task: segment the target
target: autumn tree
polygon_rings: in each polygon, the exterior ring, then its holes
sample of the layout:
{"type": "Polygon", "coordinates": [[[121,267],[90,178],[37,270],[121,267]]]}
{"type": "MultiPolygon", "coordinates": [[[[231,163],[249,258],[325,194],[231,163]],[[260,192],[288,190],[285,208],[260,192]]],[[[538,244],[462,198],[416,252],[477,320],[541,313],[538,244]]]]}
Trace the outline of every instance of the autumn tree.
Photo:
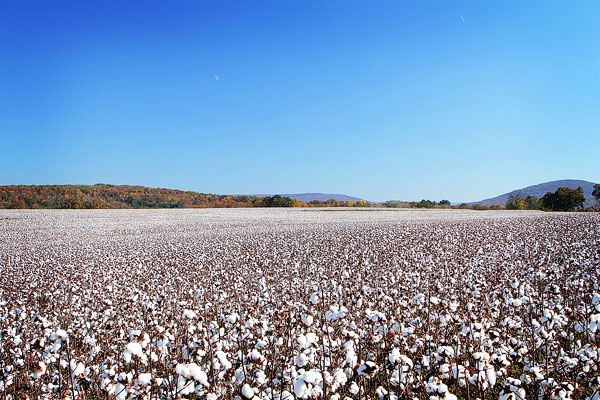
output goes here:
{"type": "Polygon", "coordinates": [[[522,197],[521,193],[511,193],[505,207],[510,210],[525,210],[526,208],[526,202],[524,198],[522,197]]]}

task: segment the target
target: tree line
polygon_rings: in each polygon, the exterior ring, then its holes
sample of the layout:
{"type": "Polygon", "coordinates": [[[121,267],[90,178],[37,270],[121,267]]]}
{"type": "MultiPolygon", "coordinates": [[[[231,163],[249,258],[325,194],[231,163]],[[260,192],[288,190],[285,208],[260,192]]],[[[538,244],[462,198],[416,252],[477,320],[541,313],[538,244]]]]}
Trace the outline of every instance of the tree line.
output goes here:
{"type": "MultiPolygon", "coordinates": [[[[98,185],[46,185],[30,186],[22,185],[0,186],[0,208],[9,209],[91,209],[114,208],[237,208],[260,207],[369,207],[374,206],[364,200],[356,201],[338,201],[331,199],[324,201],[315,200],[308,202],[303,202],[298,199],[280,196],[217,195],[169,189],[122,185],[96,184],[98,185]]],[[[472,204],[451,205],[449,200],[433,201],[424,199],[418,202],[389,201],[375,205],[390,208],[450,208],[484,210],[506,209],[521,210],[541,210],[564,211],[582,209],[585,200],[582,188],[573,189],[561,187],[554,192],[548,192],[540,199],[534,196],[524,196],[519,193],[511,194],[505,206],[472,204]]],[[[600,207],[600,184],[596,184],[592,193],[600,207]]]]}
{"type": "MultiPolygon", "coordinates": [[[[537,210],[560,211],[568,211],[576,209],[583,209],[585,199],[582,187],[575,189],[564,187],[560,187],[554,192],[547,192],[540,200],[535,196],[529,195],[525,197],[519,193],[511,194],[506,204],[506,209],[521,210],[537,210]]],[[[600,184],[595,184],[592,194],[600,206],[600,184]]]]}
{"type": "Polygon", "coordinates": [[[20,185],[0,186],[0,208],[9,209],[76,209],[145,208],[236,208],[259,207],[368,207],[371,205],[365,201],[338,201],[334,200],[303,202],[296,199],[278,195],[272,196],[225,195],[199,193],[190,191],[123,185],[98,184],[94,185],[20,185]]]}
{"type": "MultiPolygon", "coordinates": [[[[443,208],[462,209],[485,210],[498,210],[502,209],[519,210],[571,211],[577,209],[583,209],[585,199],[582,188],[573,189],[562,187],[553,192],[547,192],[541,199],[531,195],[525,196],[519,192],[511,194],[505,205],[495,204],[491,205],[463,203],[459,205],[453,205],[447,200],[442,200],[438,202],[423,199],[419,202],[389,201],[382,203],[382,206],[389,208],[443,208]]],[[[600,184],[596,184],[592,193],[596,200],[596,210],[600,208],[600,184]]],[[[594,207],[587,210],[594,210],[594,207]]]]}

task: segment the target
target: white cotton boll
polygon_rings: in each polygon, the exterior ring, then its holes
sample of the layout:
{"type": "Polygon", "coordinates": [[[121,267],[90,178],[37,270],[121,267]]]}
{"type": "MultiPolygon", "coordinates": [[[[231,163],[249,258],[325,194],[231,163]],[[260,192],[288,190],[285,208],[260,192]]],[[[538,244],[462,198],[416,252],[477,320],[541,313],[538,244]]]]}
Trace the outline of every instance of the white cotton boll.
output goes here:
{"type": "Polygon", "coordinates": [[[426,297],[424,294],[420,293],[413,297],[413,301],[416,305],[420,305],[425,303],[426,297]]]}
{"type": "Polygon", "coordinates": [[[356,382],[352,382],[348,390],[353,395],[354,395],[358,394],[360,389],[356,382]]]}
{"type": "Polygon", "coordinates": [[[444,398],[444,400],[457,400],[457,396],[456,396],[453,394],[449,392],[446,392],[444,398]]]}
{"type": "Polygon", "coordinates": [[[251,399],[253,398],[255,394],[254,391],[248,383],[244,384],[241,390],[241,393],[243,397],[247,399],[251,399]]]}
{"type": "Polygon", "coordinates": [[[67,336],[68,336],[66,331],[62,329],[57,329],[51,336],[51,340],[63,340],[67,338],[67,336]]]}
{"type": "Polygon", "coordinates": [[[124,400],[127,398],[128,392],[125,386],[119,382],[120,383],[117,383],[114,389],[115,399],[118,400],[124,400]]]}
{"type": "Polygon", "coordinates": [[[424,366],[422,367],[428,368],[430,364],[430,360],[431,361],[429,356],[423,355],[422,357],[421,364],[424,366]]]}
{"type": "Polygon", "coordinates": [[[307,348],[310,346],[310,342],[307,339],[305,335],[301,335],[296,339],[301,348],[307,348]]]}
{"type": "Polygon", "coordinates": [[[142,331],[138,329],[134,329],[130,330],[130,336],[132,339],[136,337],[141,335],[142,331]]]}
{"type": "Polygon", "coordinates": [[[191,363],[187,365],[187,367],[191,376],[194,380],[202,385],[207,386],[209,386],[207,375],[196,363],[191,363]]]}
{"type": "Polygon", "coordinates": [[[335,370],[333,377],[333,384],[339,386],[337,387],[345,385],[348,379],[347,375],[346,374],[342,369],[339,368],[335,370]]]}
{"type": "Polygon", "coordinates": [[[448,392],[448,388],[446,384],[442,383],[437,388],[438,393],[443,394],[448,392]]]}
{"type": "Polygon", "coordinates": [[[600,314],[595,314],[590,316],[589,331],[592,333],[594,333],[599,330],[598,329],[600,324],[600,314]]]}
{"type": "Polygon", "coordinates": [[[510,301],[511,303],[510,305],[517,308],[521,306],[523,302],[522,301],[521,299],[513,299],[510,301]]]}
{"type": "Polygon", "coordinates": [[[435,380],[434,377],[430,378],[426,386],[426,390],[428,393],[432,393],[437,392],[439,386],[437,378],[435,380]]]}
{"type": "Polygon", "coordinates": [[[379,399],[383,399],[387,394],[388,392],[381,386],[379,386],[376,390],[376,395],[377,395],[379,399]]]}
{"type": "Polygon", "coordinates": [[[496,378],[497,378],[495,370],[493,366],[492,365],[488,365],[485,369],[486,378],[489,383],[490,386],[494,386],[496,382],[496,378]]]}
{"type": "Polygon", "coordinates": [[[309,393],[308,392],[308,387],[303,377],[300,377],[294,384],[294,393],[297,397],[301,399],[305,399],[308,398],[309,393]]]}
{"type": "Polygon", "coordinates": [[[85,370],[85,368],[84,364],[80,362],[78,363],[77,364],[76,360],[71,360],[70,365],[73,377],[77,377],[83,374],[85,370]]]}
{"type": "Polygon", "coordinates": [[[183,377],[185,376],[180,375],[178,379],[177,385],[178,393],[182,395],[187,395],[193,393],[195,390],[195,386],[194,381],[188,381],[183,377]]]}
{"type": "Polygon", "coordinates": [[[371,361],[368,361],[359,367],[357,371],[359,376],[364,374],[370,376],[374,375],[378,370],[380,368],[375,363],[371,361]]]}
{"type": "Polygon", "coordinates": [[[253,349],[250,354],[250,359],[255,362],[258,363],[262,363],[265,361],[265,357],[258,351],[259,350],[253,349]]]}
{"type": "Polygon", "coordinates": [[[256,372],[256,383],[260,386],[264,385],[267,381],[267,377],[265,373],[262,371],[260,370],[256,372]]]}
{"type": "Polygon", "coordinates": [[[144,357],[143,351],[140,343],[136,342],[132,342],[127,345],[123,354],[123,358],[128,365],[132,360],[132,356],[135,355],[143,359],[144,357]]]}
{"type": "Polygon", "coordinates": [[[188,379],[191,377],[191,373],[189,369],[183,364],[178,364],[175,369],[175,372],[182,377],[186,379],[188,379]]]}
{"type": "Polygon", "coordinates": [[[37,367],[34,369],[34,373],[32,374],[35,379],[39,379],[41,376],[45,374],[46,370],[47,370],[46,365],[44,362],[41,361],[37,363],[37,367]]]}
{"type": "Polygon", "coordinates": [[[148,386],[150,385],[152,380],[152,376],[151,373],[142,373],[138,376],[137,380],[140,386],[148,386]]]}
{"type": "Polygon", "coordinates": [[[306,334],[306,340],[307,340],[309,347],[311,344],[315,344],[318,343],[319,339],[319,337],[314,333],[310,332],[306,334]]]}
{"type": "Polygon", "coordinates": [[[305,382],[313,385],[322,382],[322,376],[320,372],[313,370],[309,370],[303,374],[303,377],[305,382]]]}
{"type": "Polygon", "coordinates": [[[231,313],[227,318],[227,322],[231,324],[235,324],[239,319],[239,315],[236,313],[231,313]]]}
{"type": "Polygon", "coordinates": [[[308,364],[308,358],[304,353],[300,353],[295,359],[294,362],[297,367],[301,368],[308,364]]]}
{"type": "Polygon", "coordinates": [[[319,295],[318,297],[317,293],[312,293],[312,295],[310,297],[310,303],[314,305],[318,304],[319,300],[319,295]]]}
{"type": "Polygon", "coordinates": [[[303,324],[304,324],[308,327],[309,327],[313,324],[314,320],[313,316],[309,314],[302,314],[301,319],[303,324]]]}
{"type": "Polygon", "coordinates": [[[398,348],[394,348],[391,353],[388,357],[388,359],[391,364],[395,364],[400,362],[401,356],[400,352],[398,348]]]}
{"type": "Polygon", "coordinates": [[[184,313],[184,317],[188,319],[194,319],[196,317],[196,313],[193,310],[185,309],[183,315],[184,313]]]}
{"type": "Polygon", "coordinates": [[[232,363],[227,359],[227,355],[222,351],[220,350],[215,353],[215,354],[221,364],[225,370],[228,370],[232,368],[232,363]]]}
{"type": "Polygon", "coordinates": [[[331,395],[329,400],[338,400],[340,399],[340,395],[338,394],[334,394],[332,395],[331,395]]]}

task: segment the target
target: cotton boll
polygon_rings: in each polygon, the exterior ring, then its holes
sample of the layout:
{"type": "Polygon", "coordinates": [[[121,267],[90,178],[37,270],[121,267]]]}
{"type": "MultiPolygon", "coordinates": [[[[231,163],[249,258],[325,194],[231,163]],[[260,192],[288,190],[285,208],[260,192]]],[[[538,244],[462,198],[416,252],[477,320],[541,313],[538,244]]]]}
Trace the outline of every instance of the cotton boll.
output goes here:
{"type": "Polygon", "coordinates": [[[303,353],[301,353],[295,358],[294,362],[296,366],[301,368],[308,364],[308,357],[303,353]]]}
{"type": "Polygon", "coordinates": [[[185,379],[189,379],[191,376],[191,372],[187,366],[183,364],[178,364],[175,369],[175,372],[179,375],[185,379]]]}
{"type": "Polygon", "coordinates": [[[258,350],[254,349],[251,352],[249,357],[252,362],[261,364],[265,362],[265,358],[258,350]]]}
{"type": "Polygon", "coordinates": [[[187,395],[193,393],[195,390],[195,386],[194,381],[190,380],[189,382],[183,375],[180,375],[178,379],[177,384],[178,393],[182,395],[187,395]]]}
{"type": "Polygon", "coordinates": [[[244,384],[241,390],[241,393],[243,397],[247,399],[251,399],[254,397],[255,393],[254,391],[248,383],[244,384]]]}
{"type": "Polygon", "coordinates": [[[359,393],[359,386],[355,383],[357,382],[352,382],[348,390],[353,395],[355,395],[359,393]]]}
{"type": "Polygon", "coordinates": [[[485,369],[486,378],[489,383],[489,385],[493,387],[496,383],[496,373],[494,368],[492,365],[488,365],[485,369]]]}
{"type": "Polygon", "coordinates": [[[85,372],[85,366],[83,363],[79,362],[79,363],[75,360],[71,360],[70,365],[70,366],[72,373],[73,378],[78,377],[81,375],[85,372]]]}
{"type": "Polygon", "coordinates": [[[320,372],[313,370],[309,370],[304,373],[303,376],[305,382],[313,385],[322,382],[322,376],[320,372]]]}
{"type": "Polygon", "coordinates": [[[51,340],[65,340],[67,337],[68,336],[66,331],[62,329],[57,329],[51,336],[51,340]]]}
{"type": "Polygon", "coordinates": [[[114,393],[115,397],[116,400],[125,400],[127,399],[128,391],[126,387],[121,383],[119,383],[121,382],[117,383],[114,389],[114,393]]]}
{"type": "Polygon", "coordinates": [[[150,385],[152,380],[152,376],[151,373],[143,373],[139,375],[137,379],[139,385],[144,386],[148,386],[150,385]]]}
{"type": "Polygon", "coordinates": [[[379,386],[376,390],[376,394],[379,399],[383,399],[388,393],[382,386],[379,386]]]}
{"type": "Polygon", "coordinates": [[[378,371],[379,367],[375,363],[371,361],[367,361],[362,365],[358,368],[358,372],[359,376],[362,375],[373,376],[378,371]]]}
{"type": "Polygon", "coordinates": [[[140,358],[140,359],[144,359],[145,357],[140,343],[136,342],[132,342],[127,345],[123,354],[123,358],[128,365],[131,361],[134,355],[140,358]]]}
{"type": "Polygon", "coordinates": [[[227,318],[227,322],[231,324],[235,324],[239,319],[239,315],[236,313],[231,313],[227,318]]]}
{"type": "Polygon", "coordinates": [[[232,368],[232,363],[227,359],[227,355],[222,351],[220,350],[215,353],[215,354],[221,364],[225,370],[228,370],[232,368]]]}
{"type": "Polygon", "coordinates": [[[305,382],[303,377],[300,377],[294,384],[294,393],[298,398],[303,399],[307,398],[308,396],[308,386],[305,382]]]}
{"type": "Polygon", "coordinates": [[[187,369],[188,369],[191,376],[194,380],[202,385],[207,386],[209,386],[207,375],[196,363],[191,363],[187,365],[187,369]]]}
{"type": "Polygon", "coordinates": [[[312,295],[310,297],[310,303],[314,305],[318,304],[319,300],[319,295],[318,297],[317,293],[312,293],[312,295]]]}
{"type": "Polygon", "coordinates": [[[35,368],[34,366],[34,371],[32,375],[35,378],[33,379],[38,379],[43,375],[44,375],[47,369],[45,363],[41,361],[40,360],[35,368]]]}
{"type": "Polygon", "coordinates": [[[313,316],[309,314],[302,314],[302,318],[301,316],[302,323],[309,327],[313,324],[314,320],[313,316]]]}

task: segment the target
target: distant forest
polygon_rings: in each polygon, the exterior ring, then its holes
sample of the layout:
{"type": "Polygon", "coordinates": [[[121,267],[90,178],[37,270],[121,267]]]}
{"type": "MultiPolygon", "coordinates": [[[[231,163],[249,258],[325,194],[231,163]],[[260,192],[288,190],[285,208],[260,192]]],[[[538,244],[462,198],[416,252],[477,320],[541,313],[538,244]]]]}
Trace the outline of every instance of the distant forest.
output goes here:
{"type": "Polygon", "coordinates": [[[233,208],[262,207],[368,207],[369,203],[365,201],[338,201],[334,200],[303,202],[288,197],[274,196],[240,196],[197,193],[197,192],[123,185],[97,184],[95,185],[48,185],[32,186],[22,185],[0,186],[0,208],[17,209],[66,209],[139,208],[233,208]]]}

